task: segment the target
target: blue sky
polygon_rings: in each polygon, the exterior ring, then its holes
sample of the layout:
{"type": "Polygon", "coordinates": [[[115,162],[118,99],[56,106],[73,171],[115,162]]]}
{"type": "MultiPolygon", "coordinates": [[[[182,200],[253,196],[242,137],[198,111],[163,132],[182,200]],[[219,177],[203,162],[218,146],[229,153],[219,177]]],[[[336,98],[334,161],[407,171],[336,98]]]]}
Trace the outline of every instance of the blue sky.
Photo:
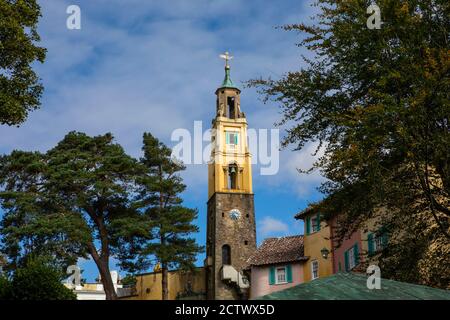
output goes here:
{"type": "MultiPolygon", "coordinates": [[[[19,128],[0,126],[0,153],[8,153],[15,149],[44,151],[54,146],[68,131],[75,130],[94,135],[111,132],[130,155],[139,157],[143,132],[150,131],[171,147],[175,143],[170,141],[172,130],[179,128],[193,129],[194,121],[202,120],[206,130],[215,114],[215,90],[223,79],[223,61],[217,56],[227,50],[235,57],[232,61],[232,80],[242,88],[242,82],[253,78],[264,77],[277,78],[288,71],[297,70],[302,66],[301,54],[308,53],[295,45],[301,40],[298,34],[274,28],[285,24],[307,21],[314,9],[309,1],[289,0],[267,1],[231,0],[158,1],[138,0],[41,0],[43,18],[39,28],[43,45],[49,50],[45,64],[35,66],[46,88],[41,109],[31,113],[27,122],[19,128]],[[73,3],[81,7],[81,30],[66,29],[67,7],[73,3]]],[[[292,216],[311,202],[322,198],[316,189],[322,180],[321,174],[300,175],[295,168],[309,168],[315,159],[311,156],[315,145],[309,145],[303,150],[295,153],[288,149],[281,152],[279,174],[271,176],[261,176],[255,165],[253,177],[258,244],[266,237],[281,236],[302,233],[302,224],[292,216]]],[[[205,218],[207,195],[207,165],[191,165],[182,175],[188,187],[183,196],[186,206],[199,208],[198,224],[201,231],[195,236],[201,244],[205,244],[206,222],[205,218]]],[[[241,108],[245,112],[251,128],[273,128],[280,115],[276,104],[263,104],[255,89],[243,89],[241,95],[241,108]]],[[[91,282],[98,274],[91,261],[83,261],[84,275],[91,282]]],[[[204,257],[199,256],[199,265],[204,257]]]]}

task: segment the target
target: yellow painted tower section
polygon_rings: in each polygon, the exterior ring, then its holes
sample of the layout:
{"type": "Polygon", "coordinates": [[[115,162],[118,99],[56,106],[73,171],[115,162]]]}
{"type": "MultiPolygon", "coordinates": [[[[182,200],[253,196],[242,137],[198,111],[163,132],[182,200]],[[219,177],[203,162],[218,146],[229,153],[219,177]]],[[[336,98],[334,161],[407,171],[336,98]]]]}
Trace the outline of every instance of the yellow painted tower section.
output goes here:
{"type": "Polygon", "coordinates": [[[247,122],[245,116],[240,110],[240,90],[236,88],[220,88],[216,91],[217,99],[217,115],[213,121],[211,139],[211,160],[208,166],[208,200],[215,192],[240,193],[252,194],[252,180],[251,155],[248,148],[247,129],[247,122]],[[231,182],[230,174],[235,174],[235,181],[233,186],[231,182]]]}

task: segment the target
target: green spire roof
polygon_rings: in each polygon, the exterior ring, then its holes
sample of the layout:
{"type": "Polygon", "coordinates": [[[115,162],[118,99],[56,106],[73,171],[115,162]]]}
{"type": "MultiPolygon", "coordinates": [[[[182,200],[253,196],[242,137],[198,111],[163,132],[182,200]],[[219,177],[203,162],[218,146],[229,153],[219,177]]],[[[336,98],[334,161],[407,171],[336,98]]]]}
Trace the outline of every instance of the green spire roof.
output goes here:
{"type": "Polygon", "coordinates": [[[231,66],[227,65],[225,67],[225,77],[221,86],[223,88],[231,88],[238,89],[237,86],[236,87],[231,79],[230,74],[230,67],[231,66]]]}

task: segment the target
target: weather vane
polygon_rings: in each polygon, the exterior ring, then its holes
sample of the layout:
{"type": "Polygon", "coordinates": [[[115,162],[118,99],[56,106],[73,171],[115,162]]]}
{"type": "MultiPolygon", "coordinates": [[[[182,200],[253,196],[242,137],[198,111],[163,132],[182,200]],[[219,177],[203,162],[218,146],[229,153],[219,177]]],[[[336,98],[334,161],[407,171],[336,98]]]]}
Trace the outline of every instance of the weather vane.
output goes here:
{"type": "Polygon", "coordinates": [[[220,54],[220,58],[224,59],[226,62],[226,67],[229,67],[228,61],[232,59],[233,57],[234,56],[230,56],[229,53],[230,52],[225,52],[224,54],[220,54]]]}

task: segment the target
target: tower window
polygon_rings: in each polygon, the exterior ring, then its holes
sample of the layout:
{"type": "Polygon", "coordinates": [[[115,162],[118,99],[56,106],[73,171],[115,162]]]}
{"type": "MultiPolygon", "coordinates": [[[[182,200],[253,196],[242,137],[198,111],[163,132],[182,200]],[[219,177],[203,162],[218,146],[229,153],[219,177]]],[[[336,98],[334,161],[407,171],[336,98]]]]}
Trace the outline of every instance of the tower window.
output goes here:
{"type": "Polygon", "coordinates": [[[312,280],[319,278],[319,262],[316,260],[315,260],[311,262],[311,276],[312,280]]]}
{"type": "Polygon", "coordinates": [[[227,117],[231,119],[234,119],[235,117],[235,98],[233,97],[227,97],[227,113],[228,111],[227,117]]]}
{"type": "Polygon", "coordinates": [[[245,245],[248,245],[248,241],[246,239],[244,242],[245,245]]]}
{"type": "Polygon", "coordinates": [[[237,145],[238,143],[238,132],[226,132],[226,143],[229,145],[237,145]]]}
{"type": "Polygon", "coordinates": [[[237,173],[238,169],[236,164],[231,164],[228,169],[228,188],[231,189],[237,189],[237,173]]]}
{"type": "Polygon", "coordinates": [[[231,249],[229,245],[226,244],[222,246],[222,264],[225,265],[231,265],[231,249]]]}

